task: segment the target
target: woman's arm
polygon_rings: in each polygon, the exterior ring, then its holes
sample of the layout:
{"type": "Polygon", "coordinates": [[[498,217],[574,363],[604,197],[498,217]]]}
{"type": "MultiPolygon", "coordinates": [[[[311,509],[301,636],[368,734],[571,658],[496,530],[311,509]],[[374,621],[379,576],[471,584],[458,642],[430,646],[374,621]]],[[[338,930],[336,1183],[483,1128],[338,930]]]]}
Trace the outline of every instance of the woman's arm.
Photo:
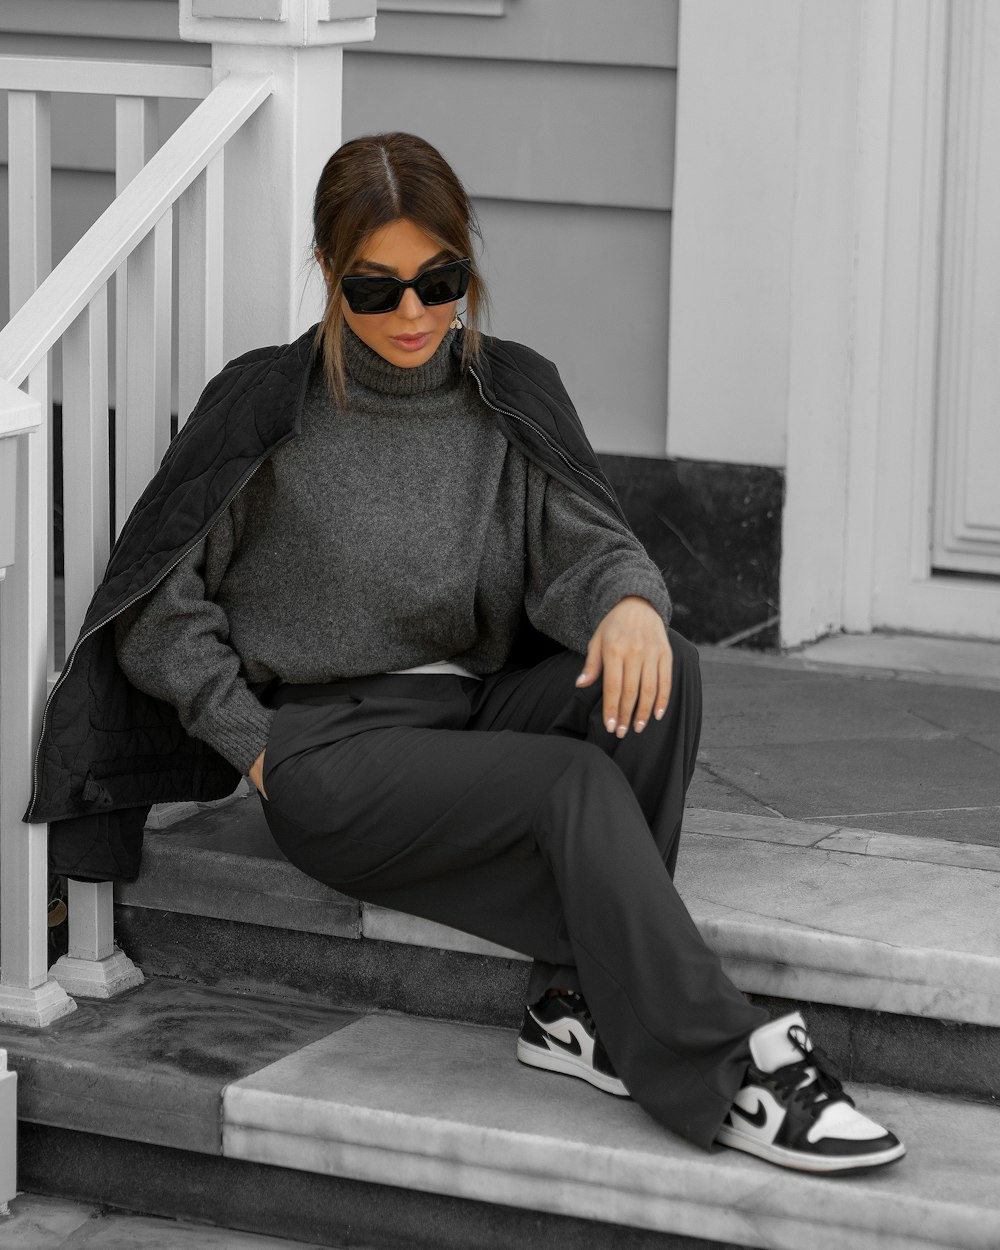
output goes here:
{"type": "Polygon", "coordinates": [[[213,566],[225,566],[233,546],[228,513],[215,527],[209,537],[189,553],[151,594],[119,617],[114,628],[119,663],[127,678],[138,688],[175,706],[186,732],[204,741],[245,774],[260,760],[274,714],[260,703],[246,682],[240,657],[230,644],[229,623],[224,610],[210,596],[205,582],[209,543],[213,566]]]}
{"type": "Polygon", "coordinates": [[[532,464],[529,468],[527,512],[527,581],[525,603],[529,617],[538,629],[587,657],[578,685],[591,685],[603,672],[604,720],[609,731],[623,737],[632,723],[639,733],[653,715],[662,717],[669,699],[673,659],[666,628],[670,615],[670,598],[659,572],[636,537],[625,526],[532,464]]]}

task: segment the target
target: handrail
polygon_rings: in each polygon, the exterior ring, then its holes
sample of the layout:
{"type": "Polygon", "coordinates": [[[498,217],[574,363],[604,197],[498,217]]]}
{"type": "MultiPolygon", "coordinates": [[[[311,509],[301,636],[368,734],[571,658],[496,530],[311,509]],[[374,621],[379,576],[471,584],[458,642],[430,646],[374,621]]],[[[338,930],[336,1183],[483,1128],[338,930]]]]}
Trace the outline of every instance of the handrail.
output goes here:
{"type": "Polygon", "coordinates": [[[0,581],[4,580],[7,567],[13,564],[15,555],[16,493],[16,461],[17,449],[13,442],[15,437],[36,430],[42,422],[42,408],[38,401],[0,378],[0,581]]]}
{"type": "Polygon", "coordinates": [[[0,377],[0,439],[28,432],[38,427],[42,420],[41,406],[37,400],[4,379],[0,377]]]}
{"type": "Polygon", "coordinates": [[[41,58],[0,54],[0,90],[128,96],[150,98],[203,99],[212,90],[212,71],[209,67],[140,62],[89,60],[71,57],[41,58]]]}
{"type": "Polygon", "coordinates": [[[267,75],[234,75],[222,80],[164,144],[26,302],[0,334],[0,376],[17,385],[23,381],[183,191],[187,189],[242,125],[273,92],[273,76],[267,75]]]}

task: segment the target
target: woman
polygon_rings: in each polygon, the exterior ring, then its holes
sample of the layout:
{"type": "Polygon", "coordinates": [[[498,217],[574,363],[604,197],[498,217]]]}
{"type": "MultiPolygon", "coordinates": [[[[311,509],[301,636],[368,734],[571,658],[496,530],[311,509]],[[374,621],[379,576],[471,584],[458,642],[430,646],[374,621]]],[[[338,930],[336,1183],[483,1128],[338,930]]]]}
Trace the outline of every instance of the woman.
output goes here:
{"type": "Polygon", "coordinates": [[[205,504],[172,557],[112,617],[117,659],[132,688],[174,708],[185,733],[251,777],[278,845],[304,872],[353,896],[462,928],[535,958],[517,1059],[633,1098],[664,1125],[707,1148],[716,1140],[798,1169],[836,1171],[890,1162],[904,1153],[895,1136],[861,1115],[819,1062],[798,1014],[772,1022],[732,986],[690,920],[672,885],[685,791],[694,769],[700,719],[697,655],[668,628],[669,600],[661,577],[626,524],[552,366],[529,349],[482,336],[477,321],[486,296],[472,250],[473,212],[463,187],[439,153],[414,135],[392,134],[354,140],[330,157],[314,198],[315,252],[329,293],[324,322],[296,345],[249,354],[215,380],[147,496],[163,496],[172,455],[205,459],[208,429],[225,432],[212,465],[239,460],[251,424],[261,443],[220,498],[205,504]]]}

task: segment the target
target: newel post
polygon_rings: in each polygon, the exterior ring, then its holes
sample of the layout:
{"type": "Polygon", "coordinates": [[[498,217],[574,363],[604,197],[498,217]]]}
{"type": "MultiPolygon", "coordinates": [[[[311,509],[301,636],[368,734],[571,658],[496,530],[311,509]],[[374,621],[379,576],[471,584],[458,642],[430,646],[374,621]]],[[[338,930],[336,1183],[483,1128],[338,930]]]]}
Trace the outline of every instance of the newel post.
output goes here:
{"type": "Polygon", "coordinates": [[[224,306],[224,352],[227,358],[258,346],[291,340],[320,317],[324,295],[311,254],[311,207],[315,185],[326,159],[342,142],[343,46],[373,39],[377,0],[180,0],[180,35],[186,40],[211,43],[214,81],[232,74],[271,73],[275,92],[225,148],[224,306]]]}
{"type": "MultiPolygon", "coordinates": [[[[47,366],[43,363],[32,376],[30,396],[0,378],[0,571],[4,575],[0,585],[0,1022],[41,1028],[75,1009],[75,1003],[48,972],[47,913],[48,895],[47,826],[25,823],[21,819],[30,798],[34,748],[41,726],[47,668],[48,572],[48,432],[43,400],[47,366]]],[[[4,1148],[0,1142],[0,1204],[3,1200],[4,1148]]],[[[0,1094],[0,1113],[10,1090],[0,1094]]]]}

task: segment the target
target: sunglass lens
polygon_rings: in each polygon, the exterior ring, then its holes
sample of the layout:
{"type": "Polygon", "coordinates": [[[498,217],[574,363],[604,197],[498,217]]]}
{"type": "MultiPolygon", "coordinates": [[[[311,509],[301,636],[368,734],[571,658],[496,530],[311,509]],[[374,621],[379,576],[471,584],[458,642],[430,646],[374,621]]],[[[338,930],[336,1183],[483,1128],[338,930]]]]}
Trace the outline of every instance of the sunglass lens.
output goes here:
{"type": "Polygon", "coordinates": [[[354,313],[371,314],[390,311],[398,305],[401,293],[400,284],[390,278],[370,277],[351,277],[344,280],[343,287],[348,303],[354,313]]]}
{"type": "Polygon", "coordinates": [[[424,305],[435,305],[453,301],[462,297],[467,290],[469,277],[467,268],[463,264],[455,263],[439,267],[422,275],[415,285],[418,296],[424,305]]]}

